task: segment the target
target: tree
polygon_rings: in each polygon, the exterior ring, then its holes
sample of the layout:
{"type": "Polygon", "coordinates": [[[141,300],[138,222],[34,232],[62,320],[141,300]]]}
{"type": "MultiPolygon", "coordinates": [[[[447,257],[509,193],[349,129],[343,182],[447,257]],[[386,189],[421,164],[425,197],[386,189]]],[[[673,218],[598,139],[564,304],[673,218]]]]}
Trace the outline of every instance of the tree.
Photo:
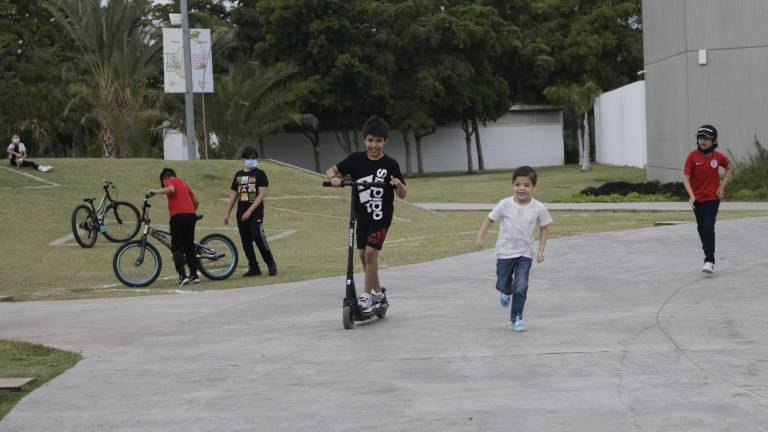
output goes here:
{"type": "Polygon", "coordinates": [[[509,97],[509,88],[496,59],[501,57],[518,55],[522,46],[519,30],[501,18],[495,8],[475,4],[458,2],[456,5],[444,7],[442,16],[438,14],[435,31],[442,39],[442,52],[453,53],[450,63],[454,85],[445,87],[447,91],[446,95],[450,103],[444,104],[443,118],[452,118],[461,122],[467,146],[468,172],[473,172],[471,143],[474,136],[479,160],[479,169],[483,171],[482,149],[479,138],[478,122],[493,121],[508,110],[511,103],[509,97]]]}
{"type": "Polygon", "coordinates": [[[59,0],[47,2],[47,6],[57,21],[74,41],[77,47],[76,57],[91,75],[81,83],[76,100],[87,102],[92,110],[93,116],[98,124],[102,155],[106,157],[126,156],[130,150],[149,140],[150,131],[134,128],[131,124],[135,119],[149,115],[151,111],[146,111],[146,99],[151,96],[146,83],[153,75],[157,75],[160,65],[159,56],[161,48],[160,44],[150,39],[150,28],[144,17],[148,9],[147,0],[109,0],[102,5],[102,0],[59,0]]]}
{"type": "Polygon", "coordinates": [[[336,131],[337,140],[344,151],[349,152],[360,144],[355,132],[369,115],[383,112],[389,97],[389,77],[394,67],[394,59],[386,49],[381,30],[381,18],[387,15],[388,4],[371,0],[354,1],[336,0],[317,1],[313,0],[260,0],[254,5],[249,2],[249,6],[255,8],[259,20],[262,38],[254,45],[254,56],[268,65],[284,62],[295,64],[298,68],[297,82],[294,93],[300,112],[311,113],[317,117],[324,129],[336,131]]]}
{"type": "Polygon", "coordinates": [[[300,123],[300,115],[291,98],[289,83],[296,71],[295,67],[285,64],[280,64],[270,67],[265,67],[253,62],[244,62],[232,66],[227,74],[218,78],[215,85],[215,91],[206,104],[206,114],[209,120],[210,129],[218,139],[220,156],[227,158],[236,158],[247,140],[258,140],[271,133],[279,130],[289,123],[300,123]]]}
{"type": "Polygon", "coordinates": [[[572,84],[548,87],[543,93],[551,100],[563,105],[568,109],[575,113],[580,122],[577,132],[579,155],[579,162],[582,171],[587,171],[591,170],[591,165],[590,161],[591,157],[590,143],[591,137],[589,123],[589,114],[593,107],[595,98],[601,94],[602,91],[592,80],[582,84],[572,84]]]}
{"type": "Polygon", "coordinates": [[[19,133],[32,154],[44,153],[62,155],[67,153],[66,143],[71,140],[71,132],[77,124],[60,116],[68,100],[66,90],[80,73],[67,64],[64,53],[69,42],[68,38],[62,38],[57,24],[51,22],[52,16],[40,0],[0,0],[0,91],[4,101],[0,106],[0,136],[7,138],[14,133],[19,133]]]}

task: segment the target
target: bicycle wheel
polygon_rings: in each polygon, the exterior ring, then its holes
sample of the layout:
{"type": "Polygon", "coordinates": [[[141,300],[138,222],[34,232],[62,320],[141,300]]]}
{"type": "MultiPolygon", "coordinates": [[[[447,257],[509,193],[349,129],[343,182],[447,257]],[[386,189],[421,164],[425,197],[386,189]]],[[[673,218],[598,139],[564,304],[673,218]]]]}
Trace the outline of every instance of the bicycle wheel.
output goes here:
{"type": "Polygon", "coordinates": [[[103,221],[103,225],[107,228],[103,233],[106,238],[113,242],[125,242],[135,237],[139,230],[140,226],[140,215],[139,211],[133,204],[123,201],[115,201],[108,209],[103,221]]]}
{"type": "Polygon", "coordinates": [[[113,269],[116,276],[121,282],[130,287],[144,287],[149,285],[155,281],[160,274],[162,267],[162,262],[161,257],[157,249],[150,243],[146,243],[144,251],[143,261],[138,262],[142,249],[142,240],[136,240],[124,243],[116,250],[113,260],[113,269]]]}
{"type": "Polygon", "coordinates": [[[198,260],[200,272],[209,279],[214,280],[222,280],[230,277],[237,267],[238,261],[238,254],[237,249],[233,241],[224,235],[215,233],[205,236],[200,242],[196,244],[196,253],[198,260]]]}
{"type": "Polygon", "coordinates": [[[79,245],[84,248],[89,248],[93,246],[96,241],[98,233],[98,224],[95,220],[93,212],[90,207],[83,204],[76,206],[72,213],[71,220],[71,227],[74,238],[79,245]]]}

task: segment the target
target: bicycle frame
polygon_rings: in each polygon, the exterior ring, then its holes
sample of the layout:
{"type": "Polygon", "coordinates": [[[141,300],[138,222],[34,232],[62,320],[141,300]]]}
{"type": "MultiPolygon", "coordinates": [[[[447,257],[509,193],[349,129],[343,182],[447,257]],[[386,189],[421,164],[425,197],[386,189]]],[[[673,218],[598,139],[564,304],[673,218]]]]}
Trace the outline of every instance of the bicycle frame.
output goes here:
{"type": "MultiPolygon", "coordinates": [[[[149,236],[153,237],[170,250],[174,250],[170,239],[171,233],[167,231],[154,227],[151,223],[148,210],[151,206],[146,198],[143,203],[141,221],[144,226],[141,241],[141,251],[135,263],[139,265],[143,262],[146,245],[149,236]]],[[[206,257],[213,260],[217,260],[225,256],[225,254],[216,252],[194,241],[194,247],[197,252],[196,256],[199,260],[202,254],[206,254],[206,257]]]]}
{"type": "MultiPolygon", "coordinates": [[[[101,199],[98,206],[94,205],[93,199],[86,200],[90,205],[97,223],[97,227],[100,231],[105,217],[109,209],[114,205],[114,201],[109,192],[109,187],[114,187],[113,183],[105,180],[103,187],[105,194],[101,199]]],[[[118,220],[118,223],[122,223],[118,214],[114,214],[118,220]]]]}

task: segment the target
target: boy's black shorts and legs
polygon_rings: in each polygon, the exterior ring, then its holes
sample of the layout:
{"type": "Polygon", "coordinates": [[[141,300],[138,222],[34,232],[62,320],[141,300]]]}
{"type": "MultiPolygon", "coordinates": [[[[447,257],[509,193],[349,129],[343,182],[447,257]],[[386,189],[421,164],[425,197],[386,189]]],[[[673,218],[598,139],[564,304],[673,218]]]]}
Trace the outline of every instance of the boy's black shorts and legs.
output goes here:
{"type": "Polygon", "coordinates": [[[185,262],[190,271],[190,276],[197,274],[198,262],[194,248],[194,243],[195,227],[197,219],[196,214],[186,213],[172,216],[170,220],[170,226],[173,258],[176,270],[180,276],[186,275],[185,266],[185,262]]]}
{"type": "Polygon", "coordinates": [[[390,224],[377,221],[369,221],[367,217],[366,217],[356,219],[356,241],[357,249],[364,249],[368,246],[380,251],[383,247],[390,224]]]}
{"type": "Polygon", "coordinates": [[[258,249],[269,270],[271,276],[276,274],[277,268],[274,258],[268,244],[266,236],[263,227],[263,219],[252,217],[244,222],[238,216],[238,228],[244,252],[248,260],[250,271],[260,272],[259,264],[254,251],[253,244],[255,242],[258,249]]]}
{"type": "Polygon", "coordinates": [[[694,202],[694,212],[696,217],[698,230],[705,256],[705,262],[715,263],[715,226],[716,218],[719,208],[720,200],[712,200],[714,201],[698,202],[694,202]]]}

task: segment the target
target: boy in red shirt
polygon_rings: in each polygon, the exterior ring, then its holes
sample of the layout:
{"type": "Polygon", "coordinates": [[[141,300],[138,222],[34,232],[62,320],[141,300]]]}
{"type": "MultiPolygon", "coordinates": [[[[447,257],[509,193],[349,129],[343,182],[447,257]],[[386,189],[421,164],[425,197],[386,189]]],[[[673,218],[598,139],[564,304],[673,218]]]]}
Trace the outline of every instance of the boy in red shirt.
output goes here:
{"type": "Polygon", "coordinates": [[[185,181],[177,177],[175,172],[171,168],[166,168],[161,171],[160,178],[163,188],[147,190],[147,195],[151,197],[157,194],[167,195],[170,221],[171,240],[174,263],[179,276],[179,285],[199,283],[199,278],[197,274],[197,261],[194,249],[195,226],[197,218],[196,213],[199,203],[191,189],[185,181]],[[187,277],[184,265],[185,261],[191,272],[187,277]]]}
{"type": "Polygon", "coordinates": [[[702,243],[705,256],[705,261],[701,271],[710,274],[714,273],[715,253],[715,224],[721,198],[724,196],[726,186],[731,181],[733,166],[725,155],[714,150],[718,147],[716,127],[709,125],[702,125],[697,132],[697,150],[692,151],[687,157],[684,167],[683,182],[696,217],[698,232],[702,243]],[[721,184],[720,177],[720,167],[725,168],[725,176],[721,184]]]}

